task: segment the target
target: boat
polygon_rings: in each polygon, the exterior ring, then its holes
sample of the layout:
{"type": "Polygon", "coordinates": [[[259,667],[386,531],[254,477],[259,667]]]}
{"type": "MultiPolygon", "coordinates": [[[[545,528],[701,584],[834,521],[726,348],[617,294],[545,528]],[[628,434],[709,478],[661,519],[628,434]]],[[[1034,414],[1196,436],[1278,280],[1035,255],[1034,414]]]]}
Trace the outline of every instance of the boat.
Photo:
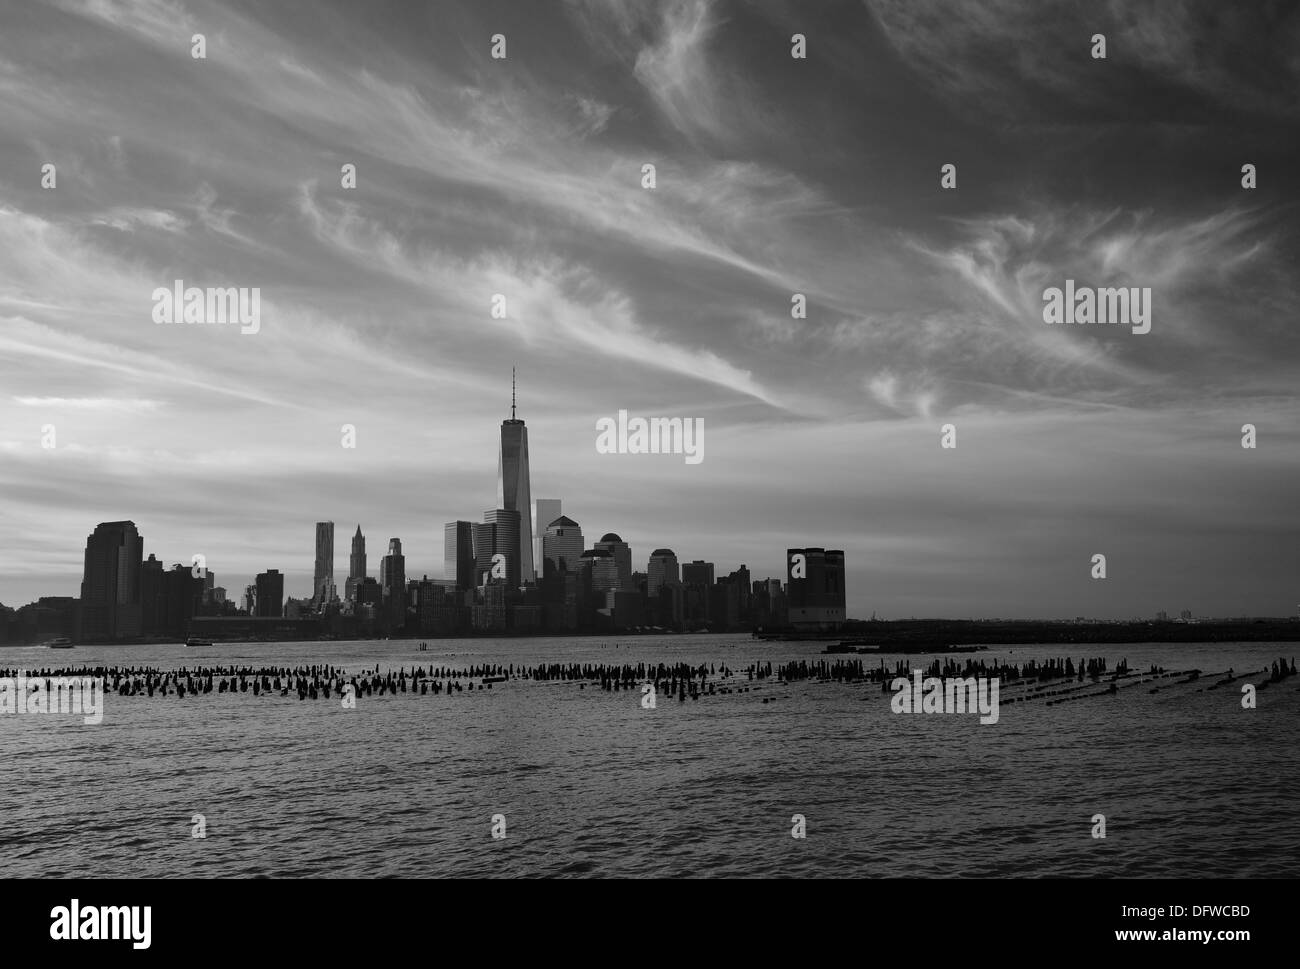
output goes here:
{"type": "Polygon", "coordinates": [[[189,637],[184,644],[187,647],[198,647],[203,648],[212,647],[213,645],[212,641],[193,637],[189,637]]]}
{"type": "Polygon", "coordinates": [[[70,649],[75,647],[70,639],[64,637],[60,637],[49,641],[43,645],[53,649],[70,649]]]}

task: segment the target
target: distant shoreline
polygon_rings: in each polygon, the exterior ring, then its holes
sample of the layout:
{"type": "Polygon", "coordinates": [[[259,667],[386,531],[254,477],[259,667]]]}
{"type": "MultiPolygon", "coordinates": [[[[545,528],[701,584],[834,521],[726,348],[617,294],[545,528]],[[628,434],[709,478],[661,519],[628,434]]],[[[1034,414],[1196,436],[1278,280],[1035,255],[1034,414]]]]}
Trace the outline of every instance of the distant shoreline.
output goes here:
{"type": "MultiPolygon", "coordinates": [[[[1252,642],[1300,642],[1300,619],[1250,619],[1197,622],[1151,621],[1140,622],[1001,620],[948,620],[850,621],[834,632],[801,632],[787,629],[674,632],[666,630],[610,630],[556,633],[465,633],[449,636],[409,635],[341,640],[333,637],[213,639],[214,645],[250,645],[286,642],[442,642],[454,640],[551,639],[561,638],[588,639],[657,636],[749,636],[757,642],[817,642],[843,645],[845,649],[890,652],[950,651],[964,648],[1027,645],[1055,645],[1252,642]]],[[[115,646],[174,645],[180,649],[185,648],[181,642],[167,639],[76,643],[80,646],[115,646]]],[[[0,649],[42,646],[42,642],[2,644],[0,649]]]]}
{"type": "Polygon", "coordinates": [[[757,638],[773,641],[811,639],[882,651],[944,651],[958,648],[1027,645],[1141,644],[1146,643],[1300,642],[1300,619],[1252,619],[1232,621],[1181,622],[1165,621],[1115,622],[1070,622],[1014,620],[920,620],[853,622],[833,633],[794,635],[782,632],[756,633],[757,638]]]}

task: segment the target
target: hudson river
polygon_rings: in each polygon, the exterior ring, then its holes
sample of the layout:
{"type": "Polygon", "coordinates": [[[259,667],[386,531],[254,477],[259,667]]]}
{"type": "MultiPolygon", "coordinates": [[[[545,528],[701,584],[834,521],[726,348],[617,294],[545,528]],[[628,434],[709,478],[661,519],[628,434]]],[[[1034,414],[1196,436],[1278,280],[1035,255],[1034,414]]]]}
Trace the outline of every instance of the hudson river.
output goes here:
{"type": "MultiPolygon", "coordinates": [[[[350,674],[425,666],[660,663],[723,664],[740,673],[708,680],[732,691],[681,701],[660,692],[655,709],[643,709],[640,690],[603,691],[597,682],[515,680],[465,692],[361,695],[349,710],[340,701],[248,693],[106,697],[102,724],[87,725],[77,716],[1,714],[0,877],[485,876],[1293,876],[1300,867],[1300,676],[1259,690],[1256,709],[1242,709],[1242,688],[1280,657],[1300,656],[1296,644],[1075,646],[1068,656],[1128,660],[1130,671],[1201,669],[1200,680],[1127,678],[1112,697],[1105,676],[1077,702],[1006,702],[1023,691],[1004,689],[998,722],[981,726],[978,714],[895,714],[880,684],[746,679],[750,663],[828,660],[814,643],[757,643],[742,635],[589,639],[431,640],[425,653],[412,641],[216,645],[207,649],[155,646],[1,649],[0,666],[27,669],[71,666],[339,666],[350,674]],[[1228,667],[1250,676],[1208,691],[1228,667]],[[805,816],[806,838],[791,837],[795,814],[805,816]],[[505,815],[505,838],[493,838],[493,815],[505,815]],[[203,815],[206,838],[192,837],[193,815],[203,815]],[[1105,815],[1106,838],[1092,837],[1096,814],[1105,815]]],[[[1067,658],[1059,647],[1016,647],[955,656],[1022,663],[1067,658]]]]}

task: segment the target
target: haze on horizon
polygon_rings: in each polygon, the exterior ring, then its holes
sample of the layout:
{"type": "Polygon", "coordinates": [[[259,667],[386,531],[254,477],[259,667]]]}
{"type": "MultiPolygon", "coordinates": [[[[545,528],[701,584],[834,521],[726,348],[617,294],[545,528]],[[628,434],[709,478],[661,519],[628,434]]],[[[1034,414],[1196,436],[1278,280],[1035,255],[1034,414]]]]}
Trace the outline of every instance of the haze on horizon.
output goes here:
{"type": "Polygon", "coordinates": [[[359,522],[374,572],[390,537],[401,537],[409,576],[442,577],[444,521],[478,519],[494,504],[499,425],[509,414],[512,365],[529,434],[533,498],[559,497],[590,543],[611,530],[630,542],[638,571],[654,548],[780,577],[788,546],[844,548],[850,617],[1028,617],[1293,614],[1300,600],[1300,356],[1297,207],[1300,17],[1206,3],[1077,6],[1006,0],[965,8],[932,0],[595,2],[290,3],[54,0],[0,11],[0,603],[79,593],[85,539],[98,522],[130,518],[166,566],[200,552],[234,599],[257,571],[281,569],[289,596],[310,594],[315,521],[334,520],[338,585],[359,522]],[[1043,324],[1041,293],[1064,282],[1153,288],[1153,330],[1043,324]],[[261,329],[154,324],[150,293],[179,279],[198,287],[261,287],[261,329]],[[704,458],[596,453],[596,421],[618,414],[704,419],[704,458]],[[807,294],[807,320],[790,317],[791,293],[807,294]],[[790,58],[792,33],[807,35],[808,59],[790,58]],[[1107,35],[1107,60],[1089,58],[1093,33],[1107,35]],[[1090,579],[1092,554],[1106,554],[1108,579],[1090,579]],[[940,189],[940,166],[957,165],[957,189],[940,189]],[[957,449],[939,448],[942,424],[957,426],[957,449]],[[1258,166],[1258,189],[1241,188],[1242,164],[1258,166]],[[44,163],[57,165],[57,189],[41,189],[44,163]],[[341,425],[357,427],[357,449],[340,447],[341,425]],[[206,60],[190,57],[192,34],[206,35],[206,60]],[[507,295],[508,318],[491,318],[494,293],[507,295]],[[1244,423],[1257,426],[1258,448],[1240,447],[1244,423]],[[339,185],[343,164],[357,165],[357,188],[339,185]],[[640,187],[644,163],[657,166],[655,190],[640,187]],[[495,33],[507,36],[507,58],[490,58],[495,33]],[[43,425],[56,425],[57,448],[41,448],[43,425]]]}

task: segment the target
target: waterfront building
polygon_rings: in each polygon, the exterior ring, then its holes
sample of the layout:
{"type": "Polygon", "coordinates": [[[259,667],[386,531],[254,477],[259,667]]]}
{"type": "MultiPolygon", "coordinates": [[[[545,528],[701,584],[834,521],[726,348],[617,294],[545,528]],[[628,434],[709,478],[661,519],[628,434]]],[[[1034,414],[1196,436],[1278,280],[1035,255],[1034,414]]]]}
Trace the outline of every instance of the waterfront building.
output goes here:
{"type": "Polygon", "coordinates": [[[834,631],[844,623],[846,616],[845,567],[843,551],[811,547],[787,549],[787,604],[789,624],[799,630],[816,631],[834,631]]]}
{"type": "Polygon", "coordinates": [[[101,522],[87,539],[80,602],[80,637],[87,641],[118,640],[139,637],[142,631],[140,583],[144,541],[132,521],[101,522]]]}
{"type": "Polygon", "coordinates": [[[283,616],[284,588],[284,577],[276,568],[256,575],[255,588],[256,616],[263,618],[278,618],[283,616]]]}

